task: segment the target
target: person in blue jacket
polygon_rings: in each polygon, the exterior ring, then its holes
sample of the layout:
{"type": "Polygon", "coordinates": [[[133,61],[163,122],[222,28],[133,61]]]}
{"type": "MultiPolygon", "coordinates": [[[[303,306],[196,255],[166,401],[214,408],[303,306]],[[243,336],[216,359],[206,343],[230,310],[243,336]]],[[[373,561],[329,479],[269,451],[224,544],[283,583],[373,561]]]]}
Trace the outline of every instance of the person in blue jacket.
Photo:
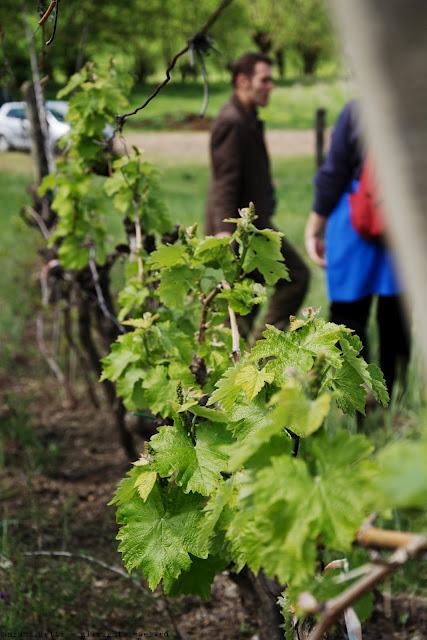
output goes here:
{"type": "Polygon", "coordinates": [[[409,334],[400,296],[401,288],[392,261],[390,253],[385,243],[364,240],[351,225],[349,195],[356,187],[364,159],[362,149],[356,102],[352,101],[345,106],[338,119],[333,133],[329,152],[323,164],[318,170],[314,181],[315,189],[314,204],[305,229],[305,247],[310,258],[326,270],[327,291],[330,302],[330,320],[338,324],[344,324],[355,331],[364,345],[364,356],[368,359],[367,326],[373,296],[378,295],[377,315],[380,349],[380,363],[390,394],[393,388],[399,363],[405,368],[409,359],[410,345],[409,334]]]}

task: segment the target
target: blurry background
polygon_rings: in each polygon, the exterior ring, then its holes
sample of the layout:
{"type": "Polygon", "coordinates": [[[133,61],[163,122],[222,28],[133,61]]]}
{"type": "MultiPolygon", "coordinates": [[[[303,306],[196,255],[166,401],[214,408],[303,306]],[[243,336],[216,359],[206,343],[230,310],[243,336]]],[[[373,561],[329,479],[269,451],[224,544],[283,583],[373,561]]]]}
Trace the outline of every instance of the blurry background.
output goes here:
{"type": "MultiPolygon", "coordinates": [[[[273,58],[276,83],[270,106],[260,115],[266,122],[270,150],[279,199],[276,223],[302,251],[303,229],[312,198],[311,182],[315,169],[315,113],[317,108],[326,108],[328,126],[332,125],[343,105],[352,93],[352,84],[337,55],[333,33],[322,0],[253,0],[249,2],[234,0],[213,29],[215,50],[206,58],[209,81],[209,102],[205,119],[198,116],[203,99],[203,82],[198,64],[192,67],[187,57],[180,58],[172,81],[146,109],[130,119],[126,127],[127,140],[145,150],[147,159],[155,162],[160,169],[167,169],[167,180],[162,180],[165,196],[177,222],[191,224],[197,221],[203,229],[204,204],[208,177],[208,131],[210,121],[230,95],[230,83],[227,68],[228,62],[247,49],[266,51],[273,58]]],[[[131,0],[124,5],[113,0],[97,4],[85,0],[79,4],[61,3],[55,43],[42,51],[41,68],[46,98],[54,99],[73,73],[94,57],[121,56],[133,74],[134,86],[130,97],[130,110],[139,105],[163,77],[168,62],[215,8],[216,1],[131,0]]],[[[23,281],[29,283],[29,268],[36,255],[24,250],[26,241],[33,247],[36,237],[20,221],[17,213],[27,200],[25,189],[32,181],[31,155],[9,151],[0,153],[0,207],[2,214],[0,293],[3,311],[0,327],[2,335],[8,338],[8,354],[18,346],[27,311],[30,315],[30,287],[16,286],[23,281]]],[[[22,100],[21,85],[32,76],[23,16],[11,0],[3,0],[0,9],[0,103],[22,100]]],[[[40,47],[43,35],[36,27],[37,9],[43,10],[49,3],[27,2],[27,17],[40,47]]],[[[308,304],[324,305],[322,276],[316,272],[308,304]]]]}
{"type": "MultiPolygon", "coordinates": [[[[182,633],[182,638],[256,638],[256,613],[243,610],[234,586],[222,576],[217,580],[212,598],[207,605],[194,598],[180,598],[168,603],[159,592],[153,596],[110,568],[121,567],[116,551],[114,513],[105,506],[128,465],[104,408],[91,406],[81,393],[75,362],[69,357],[58,319],[52,318],[47,328],[49,343],[75,385],[76,401],[74,405],[50,373],[38,350],[34,317],[41,304],[38,278],[40,237],[23,222],[18,212],[30,200],[27,190],[34,178],[30,153],[10,150],[0,152],[0,523],[0,627],[9,632],[51,632],[73,639],[83,628],[88,632],[157,632],[182,633]],[[49,548],[72,554],[82,551],[108,565],[103,567],[88,559],[32,555],[49,548]]],[[[261,50],[273,57],[276,86],[270,105],[262,114],[267,126],[273,173],[278,193],[277,225],[303,253],[303,231],[312,200],[312,180],[315,170],[315,111],[325,107],[328,128],[354,91],[349,74],[338,59],[333,32],[322,0],[234,0],[213,29],[215,51],[208,56],[209,103],[205,119],[197,117],[203,100],[203,84],[199,69],[182,58],[173,74],[173,80],[149,106],[129,121],[124,132],[129,143],[140,146],[161,171],[164,196],[176,223],[202,225],[208,177],[208,124],[231,94],[226,64],[246,50],[261,50]]],[[[46,96],[51,100],[84,63],[97,57],[122,56],[133,74],[135,85],[129,98],[132,109],[139,105],[163,77],[167,64],[217,5],[217,0],[130,0],[126,2],[81,0],[77,3],[61,2],[55,43],[43,51],[41,68],[46,96]]],[[[40,49],[42,33],[36,29],[38,15],[49,3],[27,2],[27,14],[13,0],[2,0],[0,8],[0,103],[22,99],[21,86],[31,75],[24,23],[27,18],[40,49]]],[[[410,594],[413,602],[412,610],[397,601],[376,627],[374,622],[367,638],[404,638],[425,613],[418,588],[422,582],[413,565],[384,585],[387,592],[410,594]]],[[[378,443],[416,431],[423,398],[414,368],[405,401],[393,405],[388,415],[373,415],[367,425],[378,443]]],[[[322,271],[312,266],[312,284],[306,303],[327,310],[322,271]]],[[[409,523],[395,522],[404,529],[409,523]]]]}

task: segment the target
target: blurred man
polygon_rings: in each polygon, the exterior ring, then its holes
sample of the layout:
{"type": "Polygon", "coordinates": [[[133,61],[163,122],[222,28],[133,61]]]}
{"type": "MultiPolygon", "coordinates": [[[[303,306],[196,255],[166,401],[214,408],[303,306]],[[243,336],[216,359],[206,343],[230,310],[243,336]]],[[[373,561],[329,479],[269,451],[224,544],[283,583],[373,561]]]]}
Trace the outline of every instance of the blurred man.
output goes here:
{"type": "MultiPolygon", "coordinates": [[[[232,75],[233,95],[220,112],[212,128],[210,149],[212,172],[206,211],[206,232],[211,235],[225,235],[233,233],[233,224],[224,222],[224,218],[236,217],[238,209],[248,206],[249,202],[253,201],[258,217],[255,223],[258,228],[272,228],[272,218],[276,203],[262,121],[258,119],[257,108],[267,106],[273,87],[271,60],[262,53],[246,53],[231,65],[232,75]]],[[[290,315],[294,315],[300,306],[308,288],[309,272],[304,262],[287,240],[283,239],[282,251],[292,282],[281,280],[277,283],[264,322],[283,329],[288,325],[290,315]]],[[[254,314],[249,320],[254,320],[254,314]]]]}

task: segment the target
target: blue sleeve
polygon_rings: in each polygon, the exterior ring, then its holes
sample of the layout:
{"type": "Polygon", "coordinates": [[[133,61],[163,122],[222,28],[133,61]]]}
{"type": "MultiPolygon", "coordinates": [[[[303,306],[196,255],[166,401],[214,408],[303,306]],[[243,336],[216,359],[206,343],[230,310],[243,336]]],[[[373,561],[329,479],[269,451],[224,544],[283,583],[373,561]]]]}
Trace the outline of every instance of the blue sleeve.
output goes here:
{"type": "Polygon", "coordinates": [[[359,138],[355,114],[355,102],[350,102],[345,106],[338,119],[333,133],[329,152],[323,165],[318,169],[314,181],[315,192],[313,210],[322,216],[329,216],[345,192],[349,187],[361,164],[361,158],[359,138]]]}

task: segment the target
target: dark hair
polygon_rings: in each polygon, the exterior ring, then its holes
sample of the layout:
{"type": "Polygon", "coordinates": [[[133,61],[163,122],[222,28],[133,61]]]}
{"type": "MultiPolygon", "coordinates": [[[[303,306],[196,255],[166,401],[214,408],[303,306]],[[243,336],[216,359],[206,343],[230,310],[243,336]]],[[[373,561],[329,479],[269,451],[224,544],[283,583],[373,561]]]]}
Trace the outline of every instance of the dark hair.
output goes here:
{"type": "Polygon", "coordinates": [[[232,83],[235,87],[238,74],[243,74],[249,78],[253,77],[255,65],[259,62],[263,62],[269,65],[273,65],[271,59],[265,54],[258,52],[247,52],[229,65],[232,76],[232,83]]]}

